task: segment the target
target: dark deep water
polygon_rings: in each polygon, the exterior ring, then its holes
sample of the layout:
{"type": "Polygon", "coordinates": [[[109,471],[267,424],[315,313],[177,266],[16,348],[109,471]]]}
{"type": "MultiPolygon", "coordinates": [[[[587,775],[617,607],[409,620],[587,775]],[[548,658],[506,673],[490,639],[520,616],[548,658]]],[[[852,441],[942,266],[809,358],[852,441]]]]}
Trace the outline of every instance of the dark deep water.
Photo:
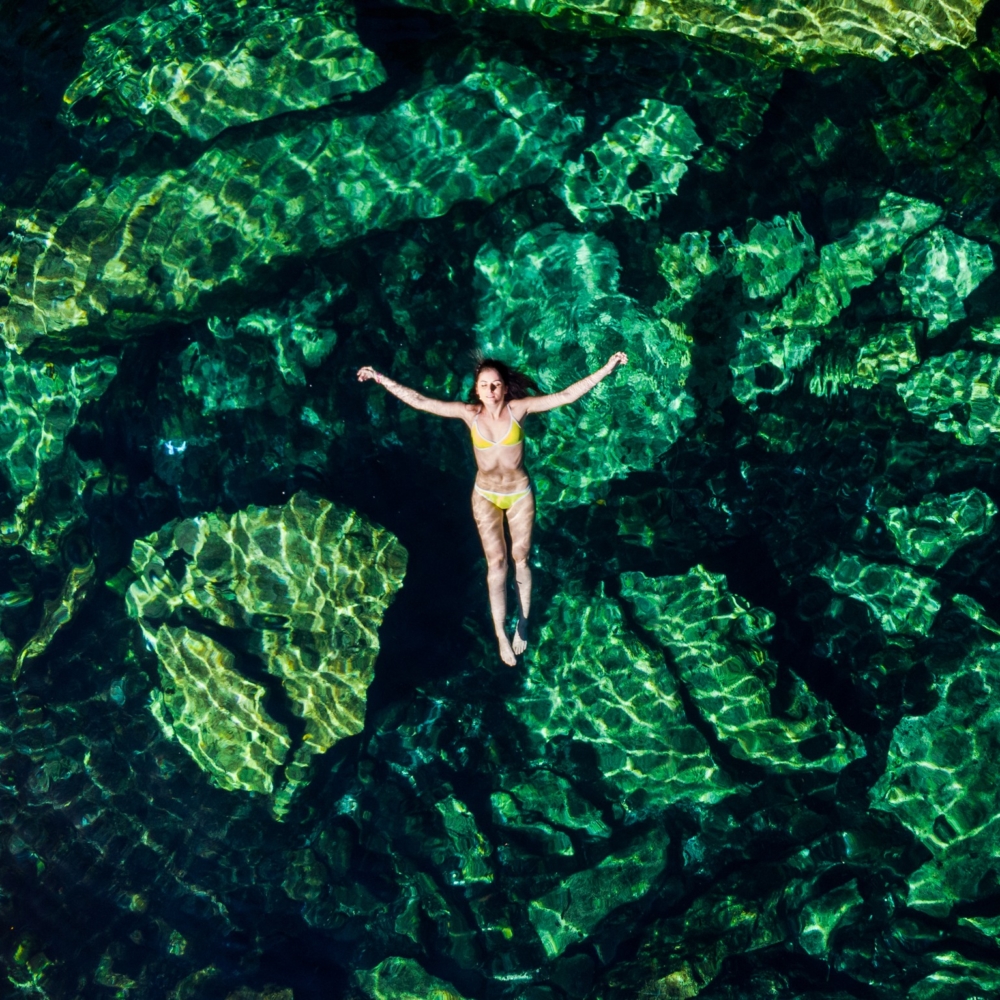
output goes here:
{"type": "Polygon", "coordinates": [[[0,4],[0,997],[202,1000],[759,1000],[971,1000],[1000,992],[1000,578],[996,502],[1000,492],[1000,7],[910,2],[903,13],[876,5],[622,5],[449,0],[115,3],[0,4]],[[556,391],[625,350],[630,362],[577,404],[526,421],[537,502],[531,646],[513,672],[498,661],[470,497],[474,466],[465,428],[409,409],[354,374],[365,363],[433,397],[464,398],[477,350],[503,357],[556,391]]]}

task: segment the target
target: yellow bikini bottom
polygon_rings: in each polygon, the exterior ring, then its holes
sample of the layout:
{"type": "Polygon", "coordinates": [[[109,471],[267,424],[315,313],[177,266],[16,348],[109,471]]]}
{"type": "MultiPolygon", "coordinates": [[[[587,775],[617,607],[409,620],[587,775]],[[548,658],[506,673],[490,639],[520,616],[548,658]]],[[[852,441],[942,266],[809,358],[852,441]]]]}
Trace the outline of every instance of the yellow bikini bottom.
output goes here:
{"type": "Polygon", "coordinates": [[[531,487],[518,491],[510,493],[502,493],[483,490],[478,485],[474,485],[474,488],[477,493],[495,506],[502,510],[508,510],[527,495],[531,493],[531,487]]]}

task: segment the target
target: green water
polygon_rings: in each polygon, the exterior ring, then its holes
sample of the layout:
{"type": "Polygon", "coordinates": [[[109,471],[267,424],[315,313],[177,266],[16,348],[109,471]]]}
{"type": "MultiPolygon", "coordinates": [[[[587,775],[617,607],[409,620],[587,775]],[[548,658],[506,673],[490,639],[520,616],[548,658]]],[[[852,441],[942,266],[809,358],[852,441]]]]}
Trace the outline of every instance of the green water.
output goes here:
{"type": "Polygon", "coordinates": [[[39,3],[0,5],[0,998],[44,1000],[971,1000],[1000,993],[1000,568],[996,514],[1000,480],[1000,10],[994,2],[912,3],[551,0],[202,0],[39,3]],[[478,351],[507,360],[552,393],[596,370],[617,350],[630,360],[580,401],[524,421],[536,503],[530,648],[512,671],[498,659],[470,493],[476,467],[465,427],[409,408],[354,373],[364,364],[437,399],[466,398],[478,351]]]}

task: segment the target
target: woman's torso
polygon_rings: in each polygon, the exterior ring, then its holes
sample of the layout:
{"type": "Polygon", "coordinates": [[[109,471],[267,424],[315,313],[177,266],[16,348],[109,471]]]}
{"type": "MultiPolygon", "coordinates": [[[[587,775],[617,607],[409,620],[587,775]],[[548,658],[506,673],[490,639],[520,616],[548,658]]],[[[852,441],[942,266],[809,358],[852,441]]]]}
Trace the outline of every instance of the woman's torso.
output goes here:
{"type": "Polygon", "coordinates": [[[516,405],[506,404],[496,419],[491,418],[484,406],[471,413],[468,422],[472,436],[473,449],[478,469],[476,484],[482,488],[499,492],[513,492],[528,485],[528,476],[523,466],[524,448],[524,436],[521,424],[525,413],[518,414],[516,405]]]}

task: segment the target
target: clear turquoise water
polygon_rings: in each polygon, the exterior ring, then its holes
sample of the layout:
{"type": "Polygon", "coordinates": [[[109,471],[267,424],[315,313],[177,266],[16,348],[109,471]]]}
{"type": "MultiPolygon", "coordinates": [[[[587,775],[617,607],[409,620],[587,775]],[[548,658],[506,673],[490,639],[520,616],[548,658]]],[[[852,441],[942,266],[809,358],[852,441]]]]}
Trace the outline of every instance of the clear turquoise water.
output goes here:
{"type": "Polygon", "coordinates": [[[1000,326],[996,6],[987,4],[965,44],[879,59],[732,35],[705,37],[524,13],[380,4],[206,4],[11,5],[0,11],[0,321],[4,328],[0,532],[0,994],[33,998],[615,1000],[642,998],[956,1000],[995,996],[1000,980],[1000,809],[995,780],[1000,681],[995,514],[1000,326]],[[537,500],[532,647],[513,672],[498,662],[469,496],[475,467],[464,427],[406,409],[354,375],[363,363],[441,399],[466,395],[476,351],[496,352],[555,391],[623,349],[631,364],[582,402],[526,423],[537,500]],[[278,517],[296,493],[321,498],[362,526],[339,548],[307,518],[271,549],[257,518],[278,517]],[[403,587],[389,600],[400,562],[375,557],[383,528],[407,550],[403,587]],[[169,658],[161,626],[202,645],[184,664],[169,658]],[[358,705],[338,685],[355,669],[362,678],[358,705]],[[215,547],[239,511],[248,533],[215,547]],[[275,647],[302,661],[282,674],[275,647]],[[321,735],[332,704],[338,737],[321,735]]]}

